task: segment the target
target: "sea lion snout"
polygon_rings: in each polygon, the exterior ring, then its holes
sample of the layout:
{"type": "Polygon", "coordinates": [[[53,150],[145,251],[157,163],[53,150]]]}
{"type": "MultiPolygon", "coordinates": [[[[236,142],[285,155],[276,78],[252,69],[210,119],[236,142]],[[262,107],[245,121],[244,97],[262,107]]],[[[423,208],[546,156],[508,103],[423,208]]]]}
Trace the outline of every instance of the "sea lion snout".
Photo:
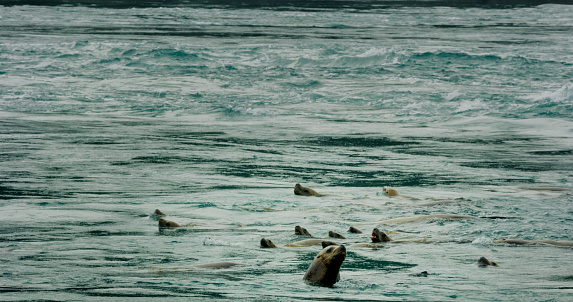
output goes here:
{"type": "Polygon", "coordinates": [[[346,247],[343,245],[339,245],[341,246],[337,247],[339,254],[342,255],[346,256],[346,247]]]}
{"type": "Polygon", "coordinates": [[[326,255],[330,254],[331,256],[332,261],[342,261],[345,259],[346,253],[346,247],[343,245],[330,245],[325,248],[325,253],[326,255]]]}

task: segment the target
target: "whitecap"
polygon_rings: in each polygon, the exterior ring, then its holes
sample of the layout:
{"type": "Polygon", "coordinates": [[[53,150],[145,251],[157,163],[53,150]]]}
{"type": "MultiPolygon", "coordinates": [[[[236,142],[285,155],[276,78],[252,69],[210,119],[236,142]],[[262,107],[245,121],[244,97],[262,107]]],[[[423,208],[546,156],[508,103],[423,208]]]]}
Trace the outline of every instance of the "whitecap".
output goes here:
{"type": "Polygon", "coordinates": [[[485,109],[485,110],[489,109],[488,105],[483,102],[483,100],[478,98],[473,100],[474,101],[466,100],[461,101],[458,107],[455,111],[455,113],[467,112],[468,111],[478,110],[485,109]]]}
{"type": "Polygon", "coordinates": [[[206,246],[241,246],[244,244],[240,243],[228,242],[226,241],[215,239],[211,237],[206,237],[203,241],[203,245],[206,246]]]}
{"type": "Polygon", "coordinates": [[[494,243],[493,239],[483,236],[481,237],[479,237],[472,241],[472,244],[479,245],[490,245],[494,243]]]}
{"type": "Polygon", "coordinates": [[[443,95],[444,96],[442,96],[445,101],[451,101],[463,95],[463,93],[458,92],[460,91],[455,90],[443,95]]]}
{"type": "Polygon", "coordinates": [[[536,94],[529,95],[524,97],[524,99],[529,100],[536,102],[542,101],[565,102],[569,102],[573,101],[573,83],[569,83],[560,88],[555,91],[549,92],[543,92],[536,94]]]}

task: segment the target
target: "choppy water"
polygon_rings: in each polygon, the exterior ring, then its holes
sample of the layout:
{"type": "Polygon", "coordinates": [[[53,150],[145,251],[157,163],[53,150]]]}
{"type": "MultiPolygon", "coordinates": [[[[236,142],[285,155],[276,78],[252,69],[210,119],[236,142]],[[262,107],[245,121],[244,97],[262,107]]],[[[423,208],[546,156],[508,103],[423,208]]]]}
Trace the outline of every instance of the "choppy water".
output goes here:
{"type": "Polygon", "coordinates": [[[78,1],[79,6],[56,1],[45,7],[34,1],[8,1],[0,9],[0,293],[2,301],[25,300],[253,300],[267,301],[314,300],[360,301],[381,300],[568,300],[573,298],[573,251],[570,247],[505,245],[492,242],[500,238],[573,240],[573,223],[573,6],[552,4],[507,7],[470,5],[440,6],[438,2],[294,2],[288,5],[243,1],[241,5],[219,1],[195,3],[176,2],[78,1]],[[309,286],[301,278],[320,247],[261,249],[258,241],[265,236],[280,246],[300,239],[293,234],[296,224],[306,227],[315,237],[325,237],[330,229],[348,236],[344,243],[367,242],[373,226],[395,233],[395,239],[428,240],[424,242],[387,243],[378,249],[350,249],[341,271],[341,281],[331,288],[309,286]],[[520,219],[430,220],[404,224],[378,225],[374,222],[399,217],[446,213],[479,216],[512,216],[520,219]],[[182,230],[160,230],[150,215],[156,207],[167,213],[170,220],[195,226],[182,230]],[[350,197],[303,197],[292,194],[297,182],[321,192],[345,195],[350,197]],[[222,261],[246,264],[222,270],[196,269],[191,266],[222,261]],[[385,197],[381,187],[391,186],[420,200],[385,197]],[[423,197],[463,199],[433,207],[401,206],[434,201],[423,197]],[[483,256],[498,263],[500,267],[478,268],[476,260],[483,256]],[[365,232],[359,235],[345,232],[351,224],[365,232]],[[565,190],[535,190],[531,188],[559,188],[565,190]]]}

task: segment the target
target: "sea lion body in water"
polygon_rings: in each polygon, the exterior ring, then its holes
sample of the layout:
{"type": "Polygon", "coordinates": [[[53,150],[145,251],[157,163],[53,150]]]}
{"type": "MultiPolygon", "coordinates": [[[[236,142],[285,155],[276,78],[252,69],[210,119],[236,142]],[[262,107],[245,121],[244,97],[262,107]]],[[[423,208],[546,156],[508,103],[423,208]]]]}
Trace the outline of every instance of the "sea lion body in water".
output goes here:
{"type": "Polygon", "coordinates": [[[504,239],[500,240],[494,240],[495,243],[502,243],[520,245],[546,245],[565,246],[569,247],[573,246],[573,241],[565,241],[543,240],[530,240],[510,239],[504,239]]]}
{"type": "Polygon", "coordinates": [[[454,200],[439,199],[431,198],[427,198],[425,199],[430,199],[435,200],[435,201],[424,203],[401,204],[391,204],[386,206],[397,207],[429,207],[448,204],[458,203],[464,200],[463,198],[459,198],[454,200]]]}
{"type": "Polygon", "coordinates": [[[323,239],[308,239],[304,240],[298,241],[285,245],[285,247],[303,247],[307,246],[318,245],[322,243],[323,239]]]}
{"type": "MultiPolygon", "coordinates": [[[[305,239],[307,240],[303,240],[290,243],[283,246],[281,247],[304,247],[323,244],[324,240],[322,239],[305,239]]],[[[262,238],[260,242],[260,246],[263,248],[278,248],[271,240],[266,238],[262,238]]]]}
{"type": "MultiPolygon", "coordinates": [[[[230,262],[215,262],[213,263],[199,264],[195,265],[191,265],[172,267],[152,267],[145,269],[148,270],[171,271],[183,270],[206,269],[227,269],[235,267],[251,266],[254,264],[245,264],[230,262]]],[[[259,266],[266,264],[271,261],[262,261],[254,265],[259,266]]]]}
{"type": "Polygon", "coordinates": [[[184,227],[172,221],[170,221],[163,219],[159,219],[158,222],[158,226],[162,228],[167,228],[184,227]]]}
{"type": "Polygon", "coordinates": [[[215,263],[211,263],[195,265],[191,265],[172,267],[151,267],[147,270],[169,271],[185,270],[198,269],[226,269],[237,266],[244,266],[241,264],[230,262],[217,262],[215,263]]]}
{"type": "Polygon", "coordinates": [[[188,267],[196,268],[215,269],[222,269],[229,268],[237,266],[242,266],[241,264],[230,262],[218,262],[216,263],[211,263],[196,265],[190,266],[188,267]]]}
{"type": "Polygon", "coordinates": [[[412,204],[406,204],[394,205],[400,207],[420,207],[424,206],[429,207],[438,205],[455,203],[460,202],[464,200],[464,198],[458,198],[454,199],[448,198],[443,198],[425,197],[421,198],[403,195],[399,193],[396,189],[386,186],[382,188],[385,195],[390,197],[397,196],[405,198],[413,199],[417,200],[421,199],[428,200],[435,200],[432,202],[412,204]]]}
{"type": "Polygon", "coordinates": [[[490,217],[476,217],[467,215],[447,214],[436,214],[432,215],[423,215],[408,217],[403,217],[391,219],[370,223],[355,223],[356,225],[379,224],[398,224],[411,222],[415,222],[423,220],[432,219],[479,219],[477,218],[486,219],[517,219],[517,217],[492,216],[490,217]]]}
{"type": "Polygon", "coordinates": [[[484,257],[481,257],[478,261],[478,265],[481,266],[493,266],[497,267],[499,266],[496,262],[490,261],[484,257]]]}
{"type": "Polygon", "coordinates": [[[414,222],[429,219],[474,219],[478,217],[475,217],[466,215],[446,214],[437,214],[433,215],[423,215],[408,217],[403,217],[385,220],[376,222],[364,223],[354,223],[357,225],[380,224],[399,224],[403,223],[414,222]]]}
{"type": "Polygon", "coordinates": [[[520,187],[518,188],[524,190],[543,191],[558,192],[562,192],[571,191],[570,189],[555,187],[520,187]]]}
{"type": "Polygon", "coordinates": [[[199,226],[194,224],[181,225],[175,222],[163,219],[164,218],[162,218],[158,220],[158,224],[159,228],[186,228],[188,227],[199,226]]]}
{"type": "Polygon", "coordinates": [[[328,246],[318,253],[310,265],[303,278],[304,280],[313,285],[326,286],[331,286],[340,280],[340,268],[346,256],[346,249],[344,245],[338,246],[328,246]]]}

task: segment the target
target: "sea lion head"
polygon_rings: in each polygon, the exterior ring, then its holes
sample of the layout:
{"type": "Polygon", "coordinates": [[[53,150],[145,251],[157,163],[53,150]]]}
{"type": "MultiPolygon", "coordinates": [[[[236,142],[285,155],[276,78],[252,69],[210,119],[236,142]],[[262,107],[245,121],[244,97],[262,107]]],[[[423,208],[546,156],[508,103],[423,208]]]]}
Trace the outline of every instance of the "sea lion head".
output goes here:
{"type": "Polygon", "coordinates": [[[294,193],[295,195],[308,196],[319,196],[322,194],[320,194],[314,190],[306,187],[301,186],[300,184],[296,184],[294,188],[294,193]]]}
{"type": "Polygon", "coordinates": [[[276,248],[275,244],[273,243],[272,242],[270,239],[262,238],[260,242],[261,247],[266,248],[276,248]]]}
{"type": "Polygon", "coordinates": [[[400,194],[393,188],[385,186],[384,188],[383,186],[383,192],[388,196],[399,196],[400,194]]]}
{"type": "Polygon", "coordinates": [[[340,268],[346,256],[346,249],[344,245],[338,246],[328,246],[318,253],[309,267],[303,279],[313,285],[328,286],[334,285],[340,278],[339,274],[340,268]]]}
{"type": "Polygon", "coordinates": [[[340,245],[338,243],[330,241],[322,241],[321,244],[323,248],[323,249],[327,247],[332,245],[336,246],[340,245]]]}
{"type": "Polygon", "coordinates": [[[304,228],[299,226],[295,226],[295,233],[296,235],[300,235],[312,237],[312,235],[304,228]]]}
{"type": "Polygon", "coordinates": [[[167,215],[158,209],[157,208],[154,212],[154,215],[159,216],[165,216],[167,215]]]}
{"type": "Polygon", "coordinates": [[[497,267],[499,266],[496,262],[490,261],[484,257],[481,257],[478,261],[478,265],[481,266],[493,266],[497,267]]]}
{"type": "Polygon", "coordinates": [[[378,243],[376,242],[387,242],[391,241],[390,237],[386,234],[378,229],[379,228],[374,228],[372,232],[372,238],[371,236],[372,242],[378,243]]]}
{"type": "Polygon", "coordinates": [[[329,231],[328,236],[334,238],[343,239],[347,239],[344,236],[338,233],[331,231],[329,231]]]}
{"type": "Polygon", "coordinates": [[[361,234],[362,232],[354,227],[351,226],[348,231],[348,232],[352,233],[361,234]]]}
{"type": "Polygon", "coordinates": [[[161,227],[180,227],[182,226],[172,221],[170,221],[163,219],[159,219],[158,222],[158,226],[161,227]]]}

